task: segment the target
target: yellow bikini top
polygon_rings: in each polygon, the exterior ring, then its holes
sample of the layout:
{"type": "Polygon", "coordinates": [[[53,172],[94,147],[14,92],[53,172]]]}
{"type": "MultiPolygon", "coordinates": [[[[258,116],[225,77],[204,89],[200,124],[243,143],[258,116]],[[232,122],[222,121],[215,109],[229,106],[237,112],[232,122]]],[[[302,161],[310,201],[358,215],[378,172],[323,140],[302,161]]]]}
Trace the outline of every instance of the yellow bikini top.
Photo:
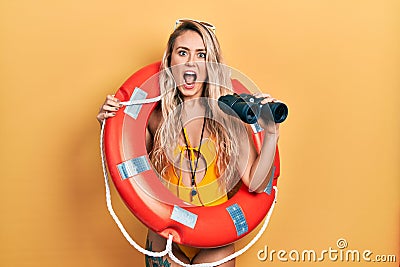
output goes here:
{"type": "MultiPolygon", "coordinates": [[[[220,187],[218,180],[216,161],[217,154],[216,153],[216,148],[214,140],[210,138],[206,138],[201,141],[200,152],[198,147],[192,147],[189,140],[186,129],[184,127],[184,134],[187,144],[182,146],[178,144],[174,151],[174,158],[179,158],[179,166],[172,164],[167,167],[165,179],[168,181],[167,187],[181,199],[191,204],[202,206],[212,206],[220,204],[228,200],[225,190],[220,187]],[[195,189],[198,193],[193,196],[191,193],[193,188],[188,186],[183,183],[183,166],[184,160],[187,160],[185,156],[186,153],[190,153],[191,164],[193,171],[198,156],[203,156],[206,167],[205,165],[205,173],[203,178],[199,181],[195,174],[196,185],[195,189]]],[[[195,173],[199,174],[200,169],[195,173]]]]}

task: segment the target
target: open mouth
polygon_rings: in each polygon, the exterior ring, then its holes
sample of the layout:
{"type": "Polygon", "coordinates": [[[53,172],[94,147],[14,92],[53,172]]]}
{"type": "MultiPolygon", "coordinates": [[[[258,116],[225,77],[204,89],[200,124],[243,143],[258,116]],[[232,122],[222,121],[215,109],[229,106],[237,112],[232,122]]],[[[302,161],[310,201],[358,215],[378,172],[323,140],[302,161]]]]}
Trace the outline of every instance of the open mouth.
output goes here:
{"type": "Polygon", "coordinates": [[[194,86],[195,83],[197,79],[197,74],[195,72],[191,71],[186,71],[183,76],[185,83],[186,86],[190,87],[194,86]]]}

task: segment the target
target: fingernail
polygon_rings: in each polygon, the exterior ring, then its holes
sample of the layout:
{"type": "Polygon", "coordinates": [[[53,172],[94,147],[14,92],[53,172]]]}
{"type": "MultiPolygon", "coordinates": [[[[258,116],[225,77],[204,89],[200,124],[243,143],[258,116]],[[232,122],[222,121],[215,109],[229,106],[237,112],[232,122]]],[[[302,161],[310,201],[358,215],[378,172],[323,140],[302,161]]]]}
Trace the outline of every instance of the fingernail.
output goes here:
{"type": "Polygon", "coordinates": [[[114,112],[110,113],[114,116],[117,114],[114,112]]]}

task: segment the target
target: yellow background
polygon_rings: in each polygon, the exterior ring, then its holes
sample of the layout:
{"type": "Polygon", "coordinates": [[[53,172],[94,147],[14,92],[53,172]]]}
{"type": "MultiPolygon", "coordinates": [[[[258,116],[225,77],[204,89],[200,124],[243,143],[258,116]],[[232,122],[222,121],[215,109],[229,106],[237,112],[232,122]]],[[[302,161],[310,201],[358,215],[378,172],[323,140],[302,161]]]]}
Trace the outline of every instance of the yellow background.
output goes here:
{"type": "MultiPolygon", "coordinates": [[[[0,240],[0,266],[144,266],[142,255],[128,245],[106,210],[98,144],[100,127],[94,118],[106,94],[112,93],[135,71],[143,66],[160,59],[176,18],[191,17],[215,23],[227,64],[250,76],[261,89],[288,103],[291,115],[282,126],[280,144],[282,165],[279,200],[267,231],[251,250],[237,260],[237,266],[363,266],[367,263],[346,264],[342,262],[302,263],[260,262],[255,254],[266,245],[273,250],[335,249],[338,238],[346,238],[349,249],[370,250],[377,254],[397,254],[397,263],[371,264],[367,266],[397,266],[399,259],[400,122],[399,118],[400,82],[400,6],[399,1],[344,1],[297,0],[269,1],[111,1],[43,1],[27,1],[17,0],[0,2],[1,65],[0,90],[2,184],[0,188],[1,225],[0,240]]],[[[145,229],[126,209],[113,190],[115,208],[136,241],[144,245],[145,229]]],[[[246,244],[247,238],[238,244],[238,248],[246,244]]]]}

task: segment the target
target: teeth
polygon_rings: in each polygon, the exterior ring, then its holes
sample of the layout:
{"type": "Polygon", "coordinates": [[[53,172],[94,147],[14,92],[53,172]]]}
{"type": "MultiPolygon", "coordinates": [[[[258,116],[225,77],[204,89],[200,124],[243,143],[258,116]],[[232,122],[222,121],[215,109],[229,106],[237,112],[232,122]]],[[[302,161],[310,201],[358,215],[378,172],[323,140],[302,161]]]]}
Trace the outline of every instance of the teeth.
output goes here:
{"type": "Polygon", "coordinates": [[[196,81],[197,77],[197,74],[195,72],[191,71],[186,71],[183,76],[184,79],[187,84],[192,84],[196,81]]]}

